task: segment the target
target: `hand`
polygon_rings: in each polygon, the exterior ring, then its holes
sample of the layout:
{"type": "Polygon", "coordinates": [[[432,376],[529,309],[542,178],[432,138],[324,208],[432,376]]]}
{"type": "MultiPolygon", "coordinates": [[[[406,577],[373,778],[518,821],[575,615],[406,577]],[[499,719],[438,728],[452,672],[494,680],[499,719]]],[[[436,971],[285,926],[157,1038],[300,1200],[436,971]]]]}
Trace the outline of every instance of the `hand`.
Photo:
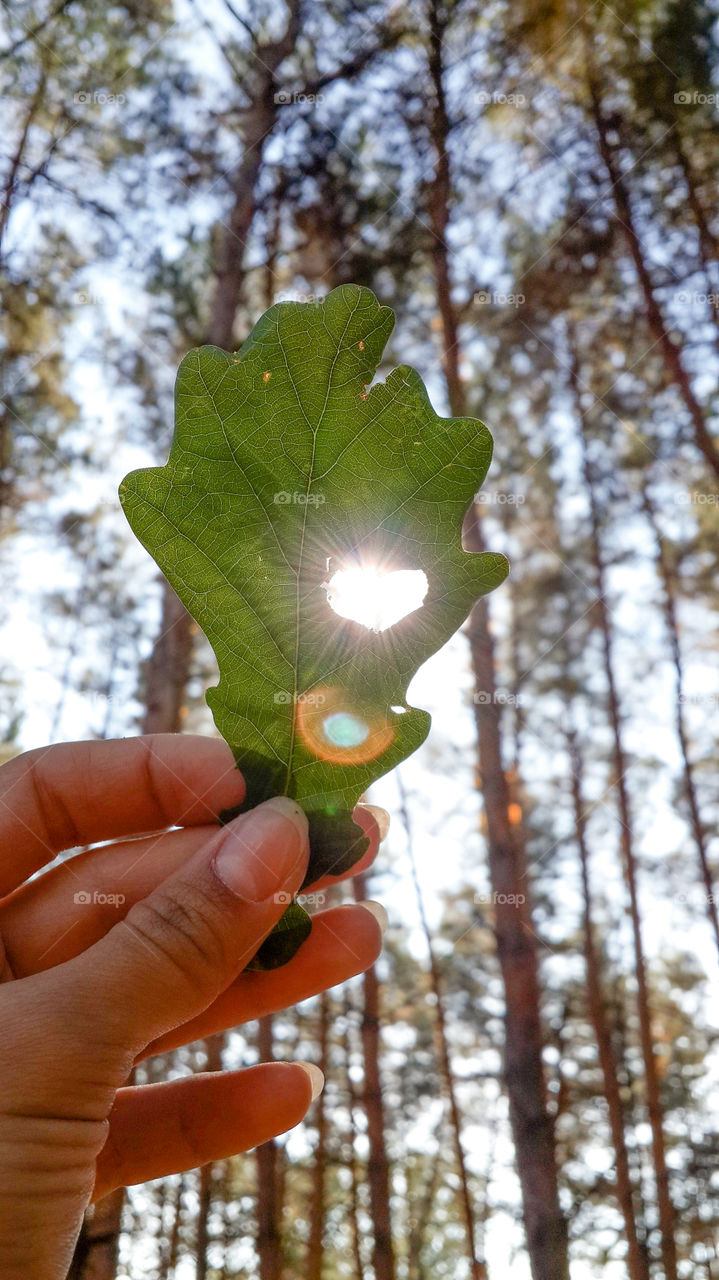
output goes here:
{"type": "MultiPolygon", "coordinates": [[[[306,817],[287,797],[271,800],[217,830],[217,813],[243,801],[244,783],[224,742],[187,735],[156,735],[119,741],[64,744],[27,753],[0,769],[0,906],[0,1272],[4,1280],[64,1280],[86,1205],[117,1187],[180,1171],[251,1148],[299,1123],[321,1085],[321,1072],[307,1064],[264,1064],[242,1071],[211,1073],[143,1087],[124,1087],[136,1061],[296,1003],[368,968],[380,953],[380,907],[343,906],[314,915],[312,935],[287,967],[269,972],[241,972],[304,881],[308,858],[306,817]],[[64,861],[28,884],[24,881],[59,852],[99,841],[114,841],[64,861]]],[[[387,815],[369,806],[357,806],[354,817],[370,838],[370,848],[353,870],[366,868],[375,856],[387,815]]],[[[337,882],[326,876],[314,889],[337,882]]]]}

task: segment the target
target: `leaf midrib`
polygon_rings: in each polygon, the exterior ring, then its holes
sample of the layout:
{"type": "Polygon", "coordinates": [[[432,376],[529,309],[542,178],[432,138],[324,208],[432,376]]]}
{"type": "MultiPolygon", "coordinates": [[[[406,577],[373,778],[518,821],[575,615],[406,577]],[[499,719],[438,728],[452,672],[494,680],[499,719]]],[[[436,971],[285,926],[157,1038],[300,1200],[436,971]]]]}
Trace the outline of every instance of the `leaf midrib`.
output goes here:
{"type": "MultiPolygon", "coordinates": [[[[316,425],[313,429],[308,419],[294,381],[283,343],[278,318],[277,323],[277,338],[297,404],[312,434],[312,449],[305,493],[304,509],[296,578],[295,609],[295,654],[293,668],[293,689],[291,729],[284,794],[288,793],[291,778],[297,728],[298,706],[298,675],[300,640],[300,624],[301,610],[300,593],[305,537],[309,504],[307,500],[313,483],[313,475],[318,433],[321,427],[329,399],[333,375],[349,325],[359,305],[359,297],[350,310],[343,329],[341,337],[335,344],[335,350],[328,376],[324,403],[316,425]]],[[[331,336],[323,316],[323,325],[330,338],[331,336]]]]}

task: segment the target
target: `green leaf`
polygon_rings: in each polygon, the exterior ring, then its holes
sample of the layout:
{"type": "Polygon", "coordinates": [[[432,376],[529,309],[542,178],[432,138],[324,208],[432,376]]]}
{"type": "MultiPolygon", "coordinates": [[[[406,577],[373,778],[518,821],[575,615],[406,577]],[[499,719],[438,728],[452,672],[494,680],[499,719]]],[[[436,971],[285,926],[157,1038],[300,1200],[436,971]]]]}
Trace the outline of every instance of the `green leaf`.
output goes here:
{"type": "Polygon", "coordinates": [[[489,466],[493,445],[487,429],[475,419],[444,419],[435,415],[419,374],[403,365],[368,391],[394,323],[394,315],[365,288],[341,286],[320,303],[278,303],[263,315],[237,355],[209,346],[192,351],[180,365],[176,391],[176,429],[167,465],[130,473],[119,490],[127,519],[211,642],[219,664],[220,682],[206,694],[216,722],[247,781],[246,808],[276,794],[288,794],[302,805],[310,821],[311,855],[307,881],[349,869],[367,846],[350,815],[366,787],[422,744],[431,724],[427,712],[407,706],[406,687],[419,666],[448,640],[467,616],[475,599],[503,581],[508,567],[501,554],[468,554],[461,548],[462,519],[489,466]],[[379,565],[383,572],[423,569],[429,584],[424,604],[385,631],[375,631],[338,616],[327,601],[327,574],[358,563],[379,565]]]}
{"type": "Polygon", "coordinates": [[[278,923],[246,967],[251,970],[267,970],[280,967],[291,959],[311,932],[311,918],[298,902],[290,902],[278,923]]]}

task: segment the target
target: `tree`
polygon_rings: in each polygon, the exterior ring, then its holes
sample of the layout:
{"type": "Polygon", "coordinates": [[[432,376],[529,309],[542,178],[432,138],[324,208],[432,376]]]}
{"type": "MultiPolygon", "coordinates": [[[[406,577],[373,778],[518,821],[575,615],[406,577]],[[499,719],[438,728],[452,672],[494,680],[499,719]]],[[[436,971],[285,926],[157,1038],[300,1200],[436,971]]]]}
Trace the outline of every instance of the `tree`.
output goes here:
{"type": "Polygon", "coordinates": [[[677,1280],[677,1261],[675,1235],[675,1213],[670,1189],[659,1082],[654,1046],[644,946],[642,934],[632,822],[626,778],[628,766],[622,736],[622,721],[614,665],[611,628],[606,600],[607,588],[605,568],[600,539],[600,527],[594,477],[587,444],[585,418],[579,398],[579,373],[576,357],[569,374],[581,436],[583,473],[590,516],[590,553],[594,569],[597,595],[596,608],[603,646],[608,700],[608,711],[613,737],[614,777],[620,826],[620,845],[630,905],[637,990],[637,1001],[648,1114],[651,1131],[661,1237],[662,1258],[667,1280],[677,1280]]]}
{"type": "MultiPolygon", "coordinates": [[[[385,1107],[383,1097],[380,1066],[380,985],[375,965],[363,974],[362,984],[363,994],[361,1037],[364,1075],[363,1105],[366,1116],[369,1147],[367,1175],[373,1232],[372,1263],[376,1280],[395,1280],[396,1273],[391,1220],[391,1195],[390,1172],[385,1137],[385,1107]]],[[[361,902],[366,896],[364,875],[357,875],[354,880],[355,900],[361,902]]]]}
{"type": "MultiPolygon", "coordinates": [[[[506,1013],[505,1069],[518,1171],[521,1182],[528,1249],[534,1280],[557,1280],[568,1274],[566,1225],[559,1205],[552,1122],[547,1109],[542,1057],[542,1036],[537,960],[527,904],[526,862],[521,822],[514,820],[508,781],[503,764],[499,706],[496,700],[495,657],[487,600],[479,600],[472,610],[468,630],[474,678],[479,767],[487,830],[491,882],[497,902],[495,921],[498,955],[505,988],[506,1013]]],[[[460,349],[446,241],[450,206],[449,127],[444,88],[443,43],[449,14],[439,2],[431,1],[428,64],[433,96],[430,130],[435,156],[435,168],[429,203],[434,235],[433,258],[437,305],[442,324],[443,368],[451,413],[466,417],[468,406],[459,366],[460,349]]],[[[466,537],[468,550],[484,550],[479,507],[475,507],[466,537]]]]}

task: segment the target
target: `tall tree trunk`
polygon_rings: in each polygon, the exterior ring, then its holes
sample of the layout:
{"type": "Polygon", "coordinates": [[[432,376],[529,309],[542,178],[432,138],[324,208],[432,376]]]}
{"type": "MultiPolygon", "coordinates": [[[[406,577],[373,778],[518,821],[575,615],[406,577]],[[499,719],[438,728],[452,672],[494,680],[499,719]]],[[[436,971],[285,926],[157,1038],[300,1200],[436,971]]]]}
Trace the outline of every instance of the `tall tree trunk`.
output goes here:
{"type": "MultiPolygon", "coordinates": [[[[198,1208],[195,1226],[195,1280],[207,1280],[208,1268],[209,1225],[213,1196],[213,1164],[209,1163],[202,1166],[199,1171],[198,1208]]],[[[206,1071],[222,1071],[222,1055],[224,1043],[224,1032],[210,1037],[204,1041],[206,1060],[206,1071]]]]}
{"type": "Polygon", "coordinates": [[[179,1254],[182,1220],[182,1203],[184,1187],[184,1175],[180,1175],[172,1205],[172,1222],[167,1243],[167,1247],[162,1254],[158,1271],[158,1280],[174,1280],[179,1254]]]}
{"type": "Polygon", "coordinates": [[[675,724],[682,760],[684,787],[692,834],[697,853],[701,878],[705,891],[705,902],[709,921],[719,953],[719,916],[717,911],[714,880],[709,860],[706,831],[701,816],[694,772],[689,745],[689,738],[684,711],[684,673],[678,626],[675,580],[665,540],[661,534],[648,490],[645,485],[643,492],[643,505],[655,538],[658,570],[663,590],[663,608],[675,674],[675,724]]]}
{"type": "Polygon", "coordinates": [[[698,233],[702,266],[708,278],[710,292],[714,283],[708,271],[710,264],[715,264],[719,253],[719,241],[710,224],[708,215],[700,196],[692,166],[684,144],[677,112],[674,107],[675,122],[672,131],[672,139],[679,166],[683,175],[687,191],[687,202],[694,218],[698,233]]]}
{"type": "Polygon", "coordinates": [[[591,76],[589,85],[592,116],[597,133],[600,154],[611,184],[611,191],[618,219],[622,227],[644,299],[648,324],[656,346],[661,351],[668,377],[676,386],[692,423],[695,441],[715,475],[719,477],[719,450],[706,424],[704,413],[695,395],[689,375],[683,363],[682,350],[670,333],[659,304],[636,226],[628,190],[618,160],[618,156],[609,138],[609,130],[603,110],[596,80],[591,76]]]}
{"type": "Polygon", "coordinates": [[[459,1179],[460,1201],[471,1280],[489,1280],[486,1261],[477,1256],[476,1226],[462,1137],[463,1119],[459,1104],[447,1037],[447,1029],[442,982],[425,908],[414,855],[411,821],[404,784],[399,769],[396,774],[400,797],[400,807],[407,840],[407,849],[421,924],[428,956],[430,983],[435,999],[435,1037],[441,1074],[449,1108],[454,1153],[459,1179]]]}
{"type": "Polygon", "coordinates": [[[143,734],[180,732],[186,711],[186,698],[193,648],[193,634],[197,626],[165,578],[162,579],[162,609],[160,627],[145,667],[144,713],[140,730],[143,734]]]}
{"type": "Polygon", "coordinates": [[[675,1213],[670,1191],[658,1074],[654,1050],[649,997],[639,903],[630,805],[626,782],[627,763],[622,734],[622,719],[614,669],[613,641],[606,596],[606,572],[600,534],[600,523],[593,477],[587,450],[584,414],[581,406],[579,371],[574,353],[570,370],[570,380],[581,437],[583,475],[589,506],[591,539],[590,556],[594,569],[597,598],[595,604],[603,646],[609,717],[613,740],[614,786],[616,790],[620,828],[620,843],[625,879],[629,895],[641,1049],[644,1068],[647,1109],[652,1136],[652,1150],[656,1181],[662,1257],[666,1280],[678,1280],[675,1235],[675,1213]]]}
{"type": "Polygon", "coordinates": [[[442,1148],[441,1137],[445,1116],[441,1116],[434,1138],[427,1155],[429,1170],[421,1196],[413,1196],[411,1202],[417,1206],[408,1232],[408,1280],[429,1280],[423,1256],[439,1181],[442,1148]]]}
{"type": "MultiPolygon", "coordinates": [[[[719,243],[710,225],[708,216],[700,196],[692,166],[683,141],[675,106],[674,110],[675,122],[672,132],[672,138],[679,167],[683,176],[687,193],[687,202],[693,216],[698,235],[698,255],[701,268],[705,278],[707,295],[716,296],[716,272],[712,272],[711,267],[716,266],[719,253],[719,243]]],[[[711,319],[715,330],[714,345],[719,353],[719,309],[715,303],[710,302],[709,307],[711,319]]]]}
{"type": "MultiPolygon", "coordinates": [[[[542,1057],[543,1047],[537,958],[530,920],[522,824],[511,823],[509,785],[503,765],[499,711],[495,696],[495,664],[487,601],[483,598],[474,606],[469,623],[470,650],[476,690],[483,699],[474,698],[479,760],[488,837],[490,876],[495,898],[495,932],[505,1000],[505,1077],[522,1199],[524,1224],[533,1280],[565,1280],[568,1276],[568,1244],[566,1223],[559,1204],[553,1123],[548,1109],[542,1057]]],[[[429,68],[435,97],[429,122],[435,155],[435,169],[429,199],[437,305],[442,323],[443,366],[451,412],[458,417],[467,415],[466,390],[460,374],[460,351],[456,310],[452,297],[447,236],[452,185],[449,157],[450,124],[445,101],[443,54],[445,18],[436,0],[430,0],[429,18],[430,34],[429,68]]],[[[469,551],[484,550],[479,510],[475,507],[465,535],[469,551]]]]}
{"type": "Polygon", "coordinates": [[[355,1280],[364,1280],[365,1270],[362,1254],[361,1235],[359,1223],[359,1190],[356,1147],[356,1112],[357,1100],[355,1086],[351,1076],[352,1054],[351,1026],[353,1009],[349,990],[345,995],[343,1010],[345,1026],[342,1044],[344,1053],[345,1079],[347,1094],[348,1134],[347,1132],[348,1164],[350,1176],[349,1197],[349,1212],[355,1280]]]}
{"type": "MultiPolygon", "coordinates": [[[[282,1257],[280,1223],[281,1210],[277,1171],[278,1145],[273,1138],[256,1148],[255,1154],[257,1175],[257,1249],[259,1260],[259,1280],[281,1280],[282,1268],[282,1257]]],[[[274,1061],[273,1030],[273,1020],[271,1015],[267,1015],[258,1022],[258,1048],[260,1061],[267,1062],[274,1061]]]]}
{"type": "MultiPolygon", "coordinates": [[[[384,1107],[380,1069],[380,1001],[379,980],[374,964],[364,973],[362,981],[363,1001],[361,1034],[364,1074],[363,1100],[366,1114],[369,1149],[367,1176],[373,1231],[372,1262],[376,1280],[395,1280],[395,1261],[391,1225],[390,1194],[390,1172],[385,1139],[384,1107]]],[[[366,899],[365,877],[361,874],[354,878],[355,900],[360,902],[366,899]]]]}
{"type": "MultiPolygon", "coordinates": [[[[482,599],[474,606],[468,627],[476,693],[475,706],[481,786],[487,827],[490,879],[495,905],[495,933],[505,1001],[504,1070],[522,1199],[528,1251],[534,1280],[565,1280],[568,1275],[568,1248],[566,1223],[559,1206],[553,1120],[548,1111],[542,1057],[543,1047],[537,958],[531,922],[523,827],[510,816],[510,787],[502,762],[500,711],[496,698],[494,651],[486,599],[482,599]]],[[[469,545],[480,542],[478,526],[469,545]]]]}
{"type": "MultiPolygon", "coordinates": [[[[310,1226],[306,1272],[306,1280],[322,1280],[324,1257],[325,1209],[325,1182],[328,1124],[323,1090],[316,1102],[316,1121],[317,1139],[313,1159],[310,1213],[310,1226]]],[[[318,1039],[319,1065],[325,1076],[327,1075],[329,1017],[329,997],[324,991],[319,999],[318,1039]]]]}
{"type": "Polygon", "coordinates": [[[624,1117],[616,1058],[607,1008],[602,990],[601,970],[593,917],[593,901],[590,878],[582,781],[583,777],[583,763],[575,732],[568,733],[568,746],[571,764],[571,780],[576,840],[579,853],[583,894],[583,941],[589,1011],[596,1039],[615,1157],[617,1197],[624,1221],[627,1241],[627,1269],[629,1280],[651,1280],[645,1243],[639,1241],[634,1200],[635,1191],[631,1174],[625,1137],[624,1117]]]}
{"type": "MultiPolygon", "coordinates": [[[[281,63],[293,50],[299,29],[299,0],[289,0],[287,23],[283,35],[277,40],[256,44],[252,75],[251,102],[243,111],[243,155],[232,179],[233,203],[219,245],[215,267],[215,287],[206,342],[228,350],[234,349],[234,324],[244,276],[245,249],[255,213],[256,186],[262,167],[264,152],[277,119],[278,107],[275,101],[276,73],[281,63]]],[[[247,93],[248,83],[243,83],[243,91],[247,93]]]]}

